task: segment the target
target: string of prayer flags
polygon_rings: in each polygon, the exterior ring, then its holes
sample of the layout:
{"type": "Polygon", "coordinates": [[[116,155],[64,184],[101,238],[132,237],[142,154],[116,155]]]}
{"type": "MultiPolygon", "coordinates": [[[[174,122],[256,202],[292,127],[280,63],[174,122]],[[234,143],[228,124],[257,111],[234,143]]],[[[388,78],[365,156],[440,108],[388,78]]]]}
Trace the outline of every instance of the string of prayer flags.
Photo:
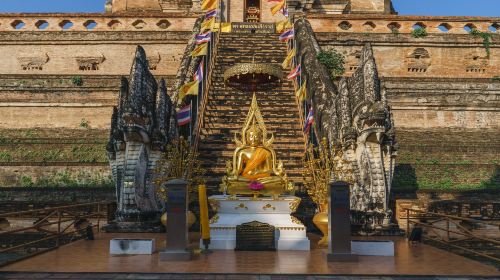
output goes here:
{"type": "Polygon", "coordinates": [[[288,74],[287,78],[288,80],[292,80],[294,79],[301,74],[301,66],[300,64],[288,74]]]}
{"type": "Polygon", "coordinates": [[[282,0],[279,2],[271,8],[271,12],[273,16],[274,15],[283,9],[285,5],[285,0],[282,0]]]}
{"type": "Polygon", "coordinates": [[[204,17],[205,20],[217,16],[217,11],[216,9],[212,9],[212,10],[207,11],[205,15],[205,19],[204,17]]]}
{"type": "Polygon", "coordinates": [[[199,45],[191,52],[191,56],[193,57],[207,55],[208,48],[208,44],[206,43],[204,43],[199,45]]]}
{"type": "Polygon", "coordinates": [[[294,38],[294,29],[290,29],[284,32],[279,36],[279,40],[283,42],[287,42],[289,40],[294,38]]]}
{"type": "Polygon", "coordinates": [[[202,34],[195,35],[196,42],[194,42],[198,45],[209,42],[211,40],[211,36],[212,32],[210,31],[207,32],[202,34]]]}
{"type": "Polygon", "coordinates": [[[210,19],[206,19],[202,22],[201,29],[202,33],[205,30],[212,30],[214,28],[215,22],[215,17],[211,17],[210,19]]]}
{"type": "Polygon", "coordinates": [[[296,93],[296,98],[297,96],[298,100],[302,102],[303,101],[307,98],[307,82],[305,79],[301,86],[296,93]]]}
{"type": "Polygon", "coordinates": [[[304,132],[305,134],[309,134],[312,126],[314,123],[314,115],[312,107],[311,107],[309,111],[308,115],[305,121],[304,128],[304,132]]]}
{"type": "Polygon", "coordinates": [[[213,10],[217,8],[217,1],[219,0],[204,0],[201,5],[201,9],[204,11],[209,11],[213,10]]]}
{"type": "Polygon", "coordinates": [[[180,126],[188,124],[191,122],[191,104],[181,108],[177,113],[177,117],[179,127],[180,126]]]}
{"type": "Polygon", "coordinates": [[[293,49],[289,51],[287,56],[283,62],[282,64],[282,68],[285,69],[289,68],[290,66],[291,60],[292,62],[293,57],[295,57],[296,53],[295,49],[293,49]]]}
{"type": "Polygon", "coordinates": [[[276,25],[276,29],[277,33],[281,33],[288,29],[291,29],[293,26],[291,22],[287,19],[285,19],[285,20],[277,22],[276,25]]]}

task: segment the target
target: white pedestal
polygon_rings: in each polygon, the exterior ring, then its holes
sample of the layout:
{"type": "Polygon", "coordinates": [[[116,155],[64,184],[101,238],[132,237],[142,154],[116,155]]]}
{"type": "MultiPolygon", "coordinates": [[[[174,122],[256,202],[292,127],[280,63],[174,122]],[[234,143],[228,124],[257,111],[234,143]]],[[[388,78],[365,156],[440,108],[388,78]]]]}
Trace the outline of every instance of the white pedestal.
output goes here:
{"type": "Polygon", "coordinates": [[[394,242],[389,240],[352,240],[351,243],[351,250],[353,254],[364,256],[394,256],[394,242]]]}
{"type": "Polygon", "coordinates": [[[217,195],[209,197],[210,204],[217,213],[211,220],[210,228],[211,240],[210,249],[234,250],[236,246],[236,226],[249,222],[256,221],[269,224],[275,227],[276,245],[277,250],[310,250],[310,242],[306,235],[306,228],[300,221],[291,215],[295,212],[300,202],[300,198],[293,196],[282,196],[277,199],[269,198],[264,198],[254,199],[250,197],[240,197],[234,198],[224,195],[217,195]]]}
{"type": "Polygon", "coordinates": [[[138,254],[153,254],[155,250],[155,239],[135,239],[118,238],[110,240],[110,254],[114,255],[131,254],[135,255],[138,254]]]}

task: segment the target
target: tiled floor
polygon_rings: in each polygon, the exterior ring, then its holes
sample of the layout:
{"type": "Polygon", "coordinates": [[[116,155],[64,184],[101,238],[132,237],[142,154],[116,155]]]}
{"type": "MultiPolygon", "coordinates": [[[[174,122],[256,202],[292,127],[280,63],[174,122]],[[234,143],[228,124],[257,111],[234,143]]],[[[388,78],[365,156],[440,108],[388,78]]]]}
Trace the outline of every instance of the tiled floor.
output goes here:
{"type": "Polygon", "coordinates": [[[440,276],[436,277],[432,276],[377,276],[355,275],[266,275],[232,274],[156,274],[122,273],[0,273],[0,279],[18,280],[31,279],[42,279],[51,280],[60,279],[83,280],[94,280],[98,279],[113,280],[123,279],[152,280],[234,280],[470,280],[488,280],[499,279],[495,277],[480,276],[478,277],[468,276],[445,276],[447,277],[440,276]]]}
{"type": "Polygon", "coordinates": [[[159,262],[158,254],[150,255],[120,256],[109,256],[109,239],[119,237],[148,237],[157,239],[158,248],[161,248],[164,241],[164,234],[98,234],[95,241],[81,240],[53,251],[22,261],[1,268],[0,271],[39,272],[96,272],[103,273],[107,272],[120,273],[205,273],[210,274],[225,273],[248,274],[303,274],[314,275],[323,274],[348,275],[352,274],[363,275],[449,275],[500,276],[499,272],[496,268],[422,244],[410,245],[402,238],[393,238],[396,242],[396,257],[374,257],[362,256],[357,263],[326,263],[326,250],[314,249],[308,252],[299,251],[257,252],[216,251],[208,255],[199,255],[191,262],[159,262]]]}

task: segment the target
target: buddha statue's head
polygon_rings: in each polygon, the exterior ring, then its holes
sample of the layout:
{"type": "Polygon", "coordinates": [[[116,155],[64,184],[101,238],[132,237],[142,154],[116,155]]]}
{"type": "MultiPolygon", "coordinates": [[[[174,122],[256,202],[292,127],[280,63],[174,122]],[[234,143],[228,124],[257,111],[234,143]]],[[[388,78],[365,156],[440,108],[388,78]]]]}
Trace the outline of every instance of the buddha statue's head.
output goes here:
{"type": "Polygon", "coordinates": [[[258,126],[254,123],[253,123],[251,127],[246,131],[246,136],[247,144],[251,146],[252,147],[256,147],[261,145],[262,143],[262,132],[258,126]]]}

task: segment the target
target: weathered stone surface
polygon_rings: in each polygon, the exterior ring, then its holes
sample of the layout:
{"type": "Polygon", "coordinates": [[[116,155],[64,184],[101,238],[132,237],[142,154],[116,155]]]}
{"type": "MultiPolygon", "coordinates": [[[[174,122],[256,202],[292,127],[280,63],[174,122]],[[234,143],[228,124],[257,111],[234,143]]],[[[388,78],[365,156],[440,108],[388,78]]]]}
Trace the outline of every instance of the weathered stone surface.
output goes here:
{"type": "Polygon", "coordinates": [[[371,45],[365,45],[361,52],[358,67],[352,77],[340,79],[338,90],[334,87],[329,76],[316,57],[319,52],[315,38],[311,35],[309,23],[303,19],[296,22],[295,27],[298,33],[297,44],[302,60],[303,73],[302,77],[308,81],[308,97],[315,114],[316,134],[318,138],[326,138],[331,145],[343,147],[346,158],[354,170],[354,184],[351,189],[351,208],[356,213],[353,217],[354,223],[361,224],[364,230],[372,230],[383,225],[387,226],[391,219],[391,211],[389,205],[389,197],[394,169],[396,152],[397,148],[391,111],[387,105],[385,91],[381,90],[380,83],[371,45]]]}
{"type": "Polygon", "coordinates": [[[163,206],[157,195],[157,188],[152,181],[152,171],[166,144],[172,140],[170,135],[177,135],[177,126],[172,124],[171,120],[174,108],[166,90],[165,80],[161,81],[159,93],[157,83],[149,69],[145,51],[142,47],[138,45],[129,80],[122,78],[118,106],[114,108],[111,125],[110,136],[107,148],[114,180],[116,184],[118,208],[116,222],[107,227],[107,231],[156,231],[160,230],[159,219],[163,206]]]}

